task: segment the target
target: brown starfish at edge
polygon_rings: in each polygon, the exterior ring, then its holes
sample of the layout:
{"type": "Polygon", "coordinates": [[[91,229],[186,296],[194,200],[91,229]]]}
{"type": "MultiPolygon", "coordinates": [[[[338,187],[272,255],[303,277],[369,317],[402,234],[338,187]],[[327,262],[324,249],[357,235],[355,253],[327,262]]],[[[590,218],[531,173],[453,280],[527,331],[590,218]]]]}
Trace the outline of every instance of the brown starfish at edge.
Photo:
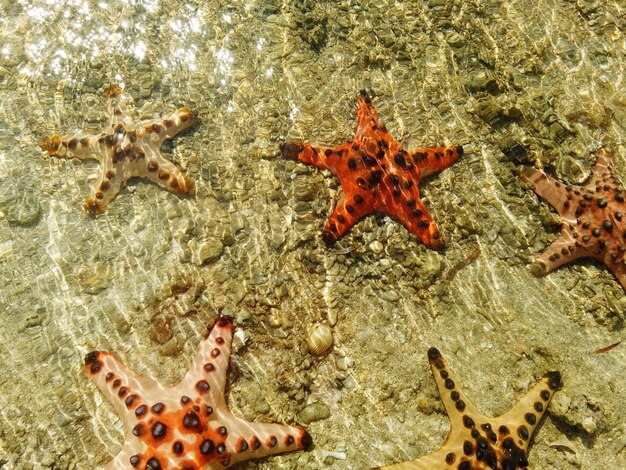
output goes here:
{"type": "Polygon", "coordinates": [[[555,371],[549,372],[506,413],[494,418],[483,415],[460,391],[439,350],[433,347],[428,350],[429,363],[442,401],[450,420],[451,428],[444,445],[435,452],[412,461],[382,467],[377,470],[512,470],[528,468],[527,451],[534,431],[545,413],[555,391],[559,388],[561,380],[560,372],[555,371]]]}
{"type": "Polygon", "coordinates": [[[593,258],[601,262],[611,270],[624,289],[626,289],[626,224],[623,218],[626,213],[623,188],[613,175],[609,159],[604,150],[600,150],[589,182],[581,188],[565,185],[536,169],[527,167],[522,170],[521,179],[534,185],[534,191],[557,210],[562,225],[561,234],[533,263],[531,269],[534,275],[542,276],[563,265],[579,258],[588,257],[593,258]]]}
{"type": "Polygon", "coordinates": [[[316,147],[309,144],[288,143],[281,146],[281,152],[285,157],[328,170],[340,179],[343,192],[323,231],[323,239],[328,244],[333,244],[361,219],[370,214],[378,212],[391,216],[399,221],[424,244],[430,248],[439,249],[444,248],[444,239],[420,198],[419,185],[422,178],[447,168],[463,154],[462,146],[426,148],[407,153],[391,136],[384,125],[379,122],[376,109],[370,97],[365,91],[361,91],[358,101],[358,124],[354,140],[333,148],[316,147]]]}

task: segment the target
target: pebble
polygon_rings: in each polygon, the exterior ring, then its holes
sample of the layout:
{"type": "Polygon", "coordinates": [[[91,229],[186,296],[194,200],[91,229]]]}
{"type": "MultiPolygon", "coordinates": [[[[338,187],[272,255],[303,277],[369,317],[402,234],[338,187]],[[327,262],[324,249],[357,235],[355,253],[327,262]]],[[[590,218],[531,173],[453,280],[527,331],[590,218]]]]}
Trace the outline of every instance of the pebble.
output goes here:
{"type": "Polygon", "coordinates": [[[383,244],[379,241],[377,240],[373,240],[369,245],[370,250],[375,253],[377,254],[381,252],[382,252],[383,248],[384,248],[383,244]]]}
{"type": "Polygon", "coordinates": [[[199,245],[197,250],[194,255],[193,260],[194,264],[198,265],[202,265],[214,261],[220,257],[223,251],[223,245],[221,241],[215,238],[211,238],[206,240],[199,245]]]}
{"type": "Polygon", "coordinates": [[[300,421],[305,424],[309,424],[313,422],[322,420],[330,417],[330,411],[329,407],[321,403],[312,403],[303,409],[300,415],[300,421]]]}

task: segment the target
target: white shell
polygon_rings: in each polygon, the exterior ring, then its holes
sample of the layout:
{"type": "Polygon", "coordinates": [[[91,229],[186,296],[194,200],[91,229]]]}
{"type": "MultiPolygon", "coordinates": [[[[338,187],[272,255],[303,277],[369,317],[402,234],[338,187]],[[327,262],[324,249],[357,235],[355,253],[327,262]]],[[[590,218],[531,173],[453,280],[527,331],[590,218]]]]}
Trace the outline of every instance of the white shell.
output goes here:
{"type": "Polygon", "coordinates": [[[309,350],[312,354],[320,356],[325,354],[333,345],[333,336],[331,328],[328,325],[320,323],[316,323],[308,329],[307,345],[309,350]]]}

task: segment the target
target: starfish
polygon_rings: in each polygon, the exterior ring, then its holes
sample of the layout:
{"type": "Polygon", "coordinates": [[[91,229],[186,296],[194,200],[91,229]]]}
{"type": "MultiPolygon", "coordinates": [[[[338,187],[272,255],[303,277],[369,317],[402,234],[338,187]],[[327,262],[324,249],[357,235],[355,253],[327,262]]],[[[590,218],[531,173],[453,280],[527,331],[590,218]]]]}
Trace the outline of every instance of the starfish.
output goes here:
{"type": "Polygon", "coordinates": [[[560,385],[560,372],[549,372],[506,413],[498,417],[494,418],[483,415],[461,392],[447,367],[439,350],[433,347],[428,350],[428,357],[432,371],[440,396],[451,422],[451,429],[443,446],[433,453],[408,462],[382,467],[385,470],[511,470],[528,467],[527,450],[534,431],[541,419],[555,391],[560,385]]]}
{"type": "Polygon", "coordinates": [[[444,248],[444,239],[420,198],[419,185],[422,178],[447,168],[463,154],[462,146],[426,148],[408,152],[401,147],[387,131],[386,127],[379,122],[376,109],[370,97],[364,90],[358,98],[358,120],[356,134],[353,141],[332,148],[316,147],[309,144],[288,143],[281,146],[281,152],[285,157],[328,170],[340,180],[343,191],[323,231],[323,239],[329,246],[335,242],[365,216],[378,212],[391,216],[400,222],[423,243],[430,248],[439,249],[444,248]]]}
{"type": "Polygon", "coordinates": [[[55,134],[41,143],[41,147],[51,156],[62,158],[96,159],[102,167],[102,174],[90,184],[91,194],[85,201],[84,207],[92,215],[102,214],[131,177],[141,177],[148,178],[173,193],[189,195],[193,194],[195,183],[170,161],[161,155],[160,148],[164,140],[173,138],[176,134],[192,125],[195,120],[194,114],[187,108],[178,109],[158,119],[134,123],[127,111],[125,100],[121,89],[117,86],[113,85],[106,88],[105,94],[108,99],[107,107],[110,115],[110,132],[98,134],[76,133],[60,136],[55,134]]]}
{"type": "Polygon", "coordinates": [[[607,154],[601,148],[589,181],[585,186],[578,188],[565,185],[536,169],[527,167],[522,170],[521,179],[534,185],[534,191],[557,210],[561,224],[561,235],[532,263],[531,272],[538,276],[543,276],[560,266],[579,258],[588,257],[593,258],[601,262],[611,270],[624,289],[626,289],[626,221],[621,220],[626,213],[625,195],[623,188],[614,177],[607,154]]]}
{"type": "Polygon", "coordinates": [[[225,316],[219,318],[195,358],[188,373],[176,387],[164,387],[154,380],[141,376],[127,367],[110,353],[97,351],[89,353],[85,359],[87,373],[122,418],[128,430],[126,439],[119,454],[105,468],[111,470],[134,468],[157,470],[223,469],[237,462],[311,447],[311,436],[302,428],[266,423],[248,422],[233,415],[229,410],[224,396],[233,332],[233,318],[225,316]]]}

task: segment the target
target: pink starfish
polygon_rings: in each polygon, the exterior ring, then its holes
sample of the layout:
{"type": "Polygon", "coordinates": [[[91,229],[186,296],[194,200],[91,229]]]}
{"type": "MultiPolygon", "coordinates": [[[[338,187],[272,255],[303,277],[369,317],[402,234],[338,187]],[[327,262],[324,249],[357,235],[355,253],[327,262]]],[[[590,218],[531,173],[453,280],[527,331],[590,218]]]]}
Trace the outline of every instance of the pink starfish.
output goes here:
{"type": "Polygon", "coordinates": [[[563,265],[579,258],[588,257],[593,258],[601,262],[611,270],[624,289],[626,289],[626,218],[626,206],[623,186],[614,178],[609,159],[604,150],[600,150],[589,182],[581,188],[568,186],[533,168],[524,168],[521,175],[522,179],[532,184],[536,193],[550,204],[557,211],[562,225],[561,234],[533,263],[531,268],[534,275],[542,276],[563,265]]]}
{"type": "Polygon", "coordinates": [[[174,469],[180,470],[221,469],[241,461],[308,448],[311,444],[311,437],[304,429],[277,424],[249,422],[234,416],[229,410],[224,396],[233,332],[233,318],[221,317],[217,321],[193,362],[190,370],[179,385],[172,387],[164,387],[154,380],[141,376],[127,367],[110,353],[97,351],[89,353],[85,359],[87,373],[123,419],[128,430],[126,439],[119,454],[104,468],[112,470],[133,468],[149,470],[174,469]]]}

